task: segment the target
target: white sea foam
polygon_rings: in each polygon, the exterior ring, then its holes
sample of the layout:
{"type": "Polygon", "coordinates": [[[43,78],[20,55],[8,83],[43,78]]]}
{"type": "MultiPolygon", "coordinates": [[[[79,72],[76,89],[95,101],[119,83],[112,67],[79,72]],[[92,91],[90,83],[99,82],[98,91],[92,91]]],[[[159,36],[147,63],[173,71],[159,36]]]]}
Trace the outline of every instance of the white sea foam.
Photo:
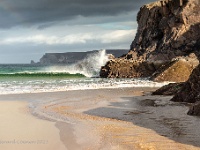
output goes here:
{"type": "Polygon", "coordinates": [[[93,53],[89,55],[84,59],[74,64],[65,66],[53,66],[46,68],[46,72],[67,72],[71,74],[77,74],[77,73],[85,75],[87,77],[89,77],[98,76],[100,68],[105,65],[108,60],[108,55],[107,55],[105,50],[101,50],[94,53],[93,53]]]}
{"type": "Polygon", "coordinates": [[[0,87],[0,94],[8,94],[29,93],[50,92],[61,91],[79,90],[94,89],[101,89],[114,88],[135,87],[160,87],[164,85],[169,84],[167,82],[161,83],[150,81],[146,79],[111,79],[91,78],[81,78],[79,79],[67,79],[63,80],[61,79],[41,80],[21,81],[16,81],[2,82],[1,80],[0,87]]]}

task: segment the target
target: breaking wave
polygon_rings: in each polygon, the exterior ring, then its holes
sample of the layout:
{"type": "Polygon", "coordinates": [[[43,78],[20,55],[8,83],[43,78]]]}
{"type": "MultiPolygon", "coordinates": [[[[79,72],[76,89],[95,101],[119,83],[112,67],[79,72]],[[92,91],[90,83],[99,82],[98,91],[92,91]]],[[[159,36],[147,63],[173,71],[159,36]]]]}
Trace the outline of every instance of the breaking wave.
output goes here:
{"type": "Polygon", "coordinates": [[[87,77],[94,77],[99,76],[99,73],[101,66],[105,65],[108,60],[108,55],[107,55],[105,50],[101,50],[89,55],[84,59],[74,64],[65,66],[52,66],[46,69],[48,70],[45,71],[52,72],[66,72],[70,74],[81,74],[87,77]]]}

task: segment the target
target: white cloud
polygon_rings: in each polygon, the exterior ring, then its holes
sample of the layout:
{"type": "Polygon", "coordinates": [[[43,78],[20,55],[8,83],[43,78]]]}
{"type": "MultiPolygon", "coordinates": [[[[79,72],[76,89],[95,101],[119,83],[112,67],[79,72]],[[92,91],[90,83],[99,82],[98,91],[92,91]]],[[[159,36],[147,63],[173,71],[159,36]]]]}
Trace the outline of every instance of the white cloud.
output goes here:
{"type": "Polygon", "coordinates": [[[119,42],[124,41],[128,39],[134,39],[131,37],[133,37],[136,31],[134,30],[118,30],[108,33],[104,34],[101,38],[101,42],[104,43],[108,43],[119,42]]]}
{"type": "Polygon", "coordinates": [[[79,35],[80,34],[74,35],[70,35],[61,37],[57,36],[49,36],[40,34],[40,35],[29,36],[27,37],[21,36],[23,37],[17,37],[7,38],[0,41],[0,44],[7,44],[5,45],[12,44],[26,43],[43,44],[52,45],[61,44],[69,44],[82,43],[86,43],[86,39],[87,40],[91,38],[91,35],[87,34],[79,35]]]}
{"type": "Polygon", "coordinates": [[[108,43],[119,42],[124,41],[133,37],[135,32],[135,30],[117,30],[113,31],[109,31],[108,33],[94,34],[96,33],[82,33],[70,34],[65,36],[61,36],[49,35],[41,34],[29,36],[24,35],[22,36],[13,37],[9,37],[0,40],[0,44],[3,45],[21,44],[25,43],[42,44],[50,45],[69,44],[75,44],[80,43],[85,44],[93,41],[97,41],[101,43],[108,43]]]}

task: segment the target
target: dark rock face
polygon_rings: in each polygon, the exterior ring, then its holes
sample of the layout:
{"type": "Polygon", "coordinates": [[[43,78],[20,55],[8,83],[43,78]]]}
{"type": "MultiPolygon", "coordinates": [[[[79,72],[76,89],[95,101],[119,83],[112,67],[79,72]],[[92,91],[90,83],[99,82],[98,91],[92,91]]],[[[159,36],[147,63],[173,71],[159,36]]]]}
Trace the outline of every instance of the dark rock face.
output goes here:
{"type": "Polygon", "coordinates": [[[180,92],[180,91],[184,85],[184,82],[180,82],[182,83],[171,83],[160,88],[151,94],[154,95],[174,95],[179,92],[180,92]]]}
{"type": "Polygon", "coordinates": [[[176,95],[170,100],[176,102],[181,102],[192,103],[192,104],[188,112],[189,115],[196,115],[200,116],[200,65],[194,69],[187,82],[178,83],[174,83],[164,86],[152,93],[154,95],[176,95]]]}
{"type": "Polygon", "coordinates": [[[199,62],[197,58],[183,57],[174,60],[168,61],[143,61],[131,60],[133,59],[128,60],[123,58],[117,58],[109,60],[106,65],[102,67],[100,73],[100,77],[107,78],[130,78],[147,77],[151,77],[150,79],[157,82],[169,81],[174,82],[182,82],[187,81],[194,68],[199,64],[199,62]]]}
{"type": "Polygon", "coordinates": [[[187,114],[190,115],[200,116],[200,102],[196,102],[195,104],[191,106],[187,114]]]}
{"type": "MultiPolygon", "coordinates": [[[[179,56],[184,56],[188,55],[193,52],[199,52],[200,38],[200,0],[163,0],[143,6],[140,10],[137,17],[138,25],[138,31],[134,40],[131,46],[131,52],[128,54],[130,59],[130,54],[136,53],[137,57],[150,61],[161,60],[170,60],[179,56]]],[[[131,57],[134,59],[134,55],[131,57]]]]}
{"type": "Polygon", "coordinates": [[[200,54],[200,0],[163,0],[142,6],[140,10],[137,17],[138,26],[138,30],[135,38],[131,45],[131,49],[128,54],[120,58],[108,62],[106,66],[102,67],[101,73],[101,77],[141,77],[152,76],[152,79],[156,81],[170,81],[181,82],[186,81],[193,70],[199,63],[198,58],[200,54]],[[138,68],[143,67],[144,63],[148,64],[146,68],[150,68],[153,66],[154,69],[148,69],[143,72],[138,68]],[[127,71],[120,71],[120,66],[123,66],[123,70],[127,71]]]}
{"type": "Polygon", "coordinates": [[[113,78],[130,78],[144,77],[148,77],[154,73],[156,69],[153,63],[143,62],[132,61],[121,59],[113,59],[109,61],[108,61],[106,65],[105,66],[101,68],[100,75],[101,77],[108,78],[106,77],[113,78]]]}
{"type": "Polygon", "coordinates": [[[171,100],[177,102],[181,102],[194,103],[190,108],[189,112],[187,113],[190,115],[200,115],[200,65],[196,68],[195,68],[189,79],[183,86],[179,92],[177,93],[176,94],[171,100]]]}
{"type": "Polygon", "coordinates": [[[200,101],[200,65],[196,68],[195,68],[189,79],[184,85],[181,91],[175,95],[172,99],[172,101],[181,102],[185,102],[194,103],[200,101]]]}

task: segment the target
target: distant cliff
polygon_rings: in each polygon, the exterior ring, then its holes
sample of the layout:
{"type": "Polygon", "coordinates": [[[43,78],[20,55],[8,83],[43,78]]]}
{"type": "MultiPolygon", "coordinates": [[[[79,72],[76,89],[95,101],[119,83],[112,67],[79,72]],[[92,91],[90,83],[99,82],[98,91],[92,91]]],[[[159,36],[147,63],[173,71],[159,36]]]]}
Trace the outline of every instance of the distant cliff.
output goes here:
{"type": "MultiPolygon", "coordinates": [[[[71,64],[76,63],[81,60],[82,60],[87,57],[91,54],[98,52],[98,50],[92,50],[94,51],[80,52],[74,52],[58,53],[47,53],[44,55],[42,57],[39,62],[40,64],[44,65],[48,65],[57,64],[55,65],[64,64],[71,64]]],[[[118,49],[114,50],[106,50],[107,55],[108,54],[112,54],[114,57],[118,57],[128,53],[128,50],[122,49],[118,49]]]]}
{"type": "Polygon", "coordinates": [[[156,81],[173,81],[177,82],[186,81],[193,70],[199,63],[198,58],[200,54],[200,0],[163,0],[161,1],[157,1],[153,3],[142,6],[137,16],[138,28],[136,36],[131,45],[130,50],[126,56],[119,58],[111,60],[101,69],[100,74],[101,77],[126,77],[130,78],[135,77],[149,77],[156,81]]]}

